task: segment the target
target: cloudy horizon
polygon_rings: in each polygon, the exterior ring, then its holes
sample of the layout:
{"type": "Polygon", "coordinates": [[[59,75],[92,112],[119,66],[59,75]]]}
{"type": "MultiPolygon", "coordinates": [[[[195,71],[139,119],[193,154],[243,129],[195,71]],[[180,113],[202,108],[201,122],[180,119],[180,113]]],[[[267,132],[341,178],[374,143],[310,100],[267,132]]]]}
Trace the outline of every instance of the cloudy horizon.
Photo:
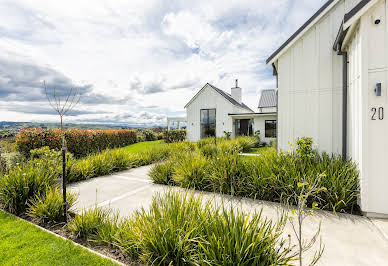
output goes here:
{"type": "Polygon", "coordinates": [[[80,102],[66,118],[65,123],[150,124],[164,124],[166,116],[185,116],[184,105],[208,82],[228,93],[237,78],[243,91],[243,101],[255,111],[261,90],[275,88],[275,79],[272,75],[272,68],[265,65],[266,58],[324,4],[324,0],[310,1],[306,0],[250,1],[158,1],[24,1],[20,0],[14,1],[0,0],[0,107],[0,121],[12,121],[57,122],[58,118],[47,102],[43,87],[44,80],[49,90],[55,88],[60,94],[75,86],[82,94],[80,102]]]}

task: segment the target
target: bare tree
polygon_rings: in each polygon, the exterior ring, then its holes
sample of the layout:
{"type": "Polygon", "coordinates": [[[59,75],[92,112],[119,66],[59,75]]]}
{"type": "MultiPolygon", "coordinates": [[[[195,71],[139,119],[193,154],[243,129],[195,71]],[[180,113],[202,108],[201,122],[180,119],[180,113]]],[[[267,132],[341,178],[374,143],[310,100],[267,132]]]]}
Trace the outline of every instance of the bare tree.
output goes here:
{"type": "Polygon", "coordinates": [[[67,92],[63,93],[64,92],[58,92],[55,87],[50,92],[47,87],[45,81],[43,83],[46,96],[48,101],[50,105],[56,112],[60,118],[60,128],[62,143],[62,150],[61,148],[62,156],[62,180],[63,198],[64,222],[67,222],[67,211],[66,188],[66,143],[65,134],[63,126],[63,117],[67,114],[79,103],[81,96],[80,91],[76,88],[70,88],[67,92]]]}

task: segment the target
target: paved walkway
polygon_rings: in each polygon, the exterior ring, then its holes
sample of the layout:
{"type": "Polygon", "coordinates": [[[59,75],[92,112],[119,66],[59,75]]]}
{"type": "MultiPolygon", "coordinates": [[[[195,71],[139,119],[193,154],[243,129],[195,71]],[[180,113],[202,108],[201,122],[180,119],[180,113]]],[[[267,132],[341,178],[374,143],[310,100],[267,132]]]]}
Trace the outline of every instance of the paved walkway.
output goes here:
{"type": "MultiPolygon", "coordinates": [[[[388,265],[388,220],[380,219],[369,219],[365,217],[342,214],[337,216],[329,212],[319,211],[314,216],[306,218],[304,232],[306,238],[314,234],[320,221],[322,222],[321,231],[322,242],[325,246],[324,254],[318,265],[388,265]]],[[[79,199],[75,207],[77,211],[96,206],[113,208],[119,211],[121,217],[127,216],[134,211],[142,207],[146,208],[150,205],[153,195],[158,192],[162,193],[169,189],[165,186],[153,184],[148,175],[150,165],[106,176],[100,177],[73,184],[68,187],[79,194],[79,199]]],[[[236,198],[232,200],[227,196],[222,196],[218,194],[204,193],[204,198],[218,202],[232,203],[234,207],[249,212],[259,211],[262,207],[265,216],[275,219],[278,215],[279,204],[248,199],[236,198]]],[[[284,238],[289,234],[295,239],[290,224],[286,225],[284,238]]],[[[311,252],[306,255],[306,266],[311,252]]]]}

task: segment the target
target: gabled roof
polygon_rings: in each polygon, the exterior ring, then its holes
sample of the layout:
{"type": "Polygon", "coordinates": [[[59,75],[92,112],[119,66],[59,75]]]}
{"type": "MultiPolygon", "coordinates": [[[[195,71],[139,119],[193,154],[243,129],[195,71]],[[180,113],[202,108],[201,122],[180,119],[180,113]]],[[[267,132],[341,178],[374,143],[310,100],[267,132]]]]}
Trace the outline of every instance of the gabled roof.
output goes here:
{"type": "Polygon", "coordinates": [[[196,98],[207,85],[223,96],[226,99],[234,105],[247,110],[251,112],[253,112],[253,110],[249,108],[246,104],[242,103],[241,104],[234,99],[233,99],[231,95],[218,88],[214,86],[209,83],[206,83],[206,85],[190,100],[185,106],[185,108],[196,98]]]}
{"type": "Polygon", "coordinates": [[[275,89],[270,89],[268,90],[263,90],[260,98],[258,108],[273,107],[277,107],[277,91],[276,93],[275,89]]]}

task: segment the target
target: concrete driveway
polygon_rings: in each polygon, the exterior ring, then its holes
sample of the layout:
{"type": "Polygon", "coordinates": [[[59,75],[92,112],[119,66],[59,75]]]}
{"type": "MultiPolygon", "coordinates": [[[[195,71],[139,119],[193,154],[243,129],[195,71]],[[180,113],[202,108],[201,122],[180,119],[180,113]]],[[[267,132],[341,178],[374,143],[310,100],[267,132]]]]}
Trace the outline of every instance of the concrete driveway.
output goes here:
{"type": "MultiPolygon", "coordinates": [[[[388,220],[380,219],[370,219],[365,217],[343,214],[336,215],[325,211],[319,211],[305,220],[304,233],[305,238],[312,237],[321,221],[321,234],[322,242],[325,246],[325,251],[318,265],[388,265],[388,220]]],[[[151,166],[146,166],[106,176],[100,177],[69,185],[69,189],[79,194],[79,198],[75,207],[76,211],[96,206],[115,209],[120,212],[120,217],[125,217],[141,207],[147,208],[150,204],[153,196],[158,192],[162,193],[169,189],[167,186],[153,184],[148,175],[149,170],[151,166]]],[[[211,193],[203,193],[205,199],[214,201],[218,203],[233,204],[233,208],[238,208],[248,213],[263,210],[263,215],[276,220],[280,208],[279,204],[242,198],[233,198],[211,193]]],[[[284,237],[291,235],[292,242],[296,243],[291,227],[288,223],[285,229],[284,237]]],[[[306,266],[314,251],[318,246],[317,242],[315,248],[306,254],[305,262],[306,266]]]]}

